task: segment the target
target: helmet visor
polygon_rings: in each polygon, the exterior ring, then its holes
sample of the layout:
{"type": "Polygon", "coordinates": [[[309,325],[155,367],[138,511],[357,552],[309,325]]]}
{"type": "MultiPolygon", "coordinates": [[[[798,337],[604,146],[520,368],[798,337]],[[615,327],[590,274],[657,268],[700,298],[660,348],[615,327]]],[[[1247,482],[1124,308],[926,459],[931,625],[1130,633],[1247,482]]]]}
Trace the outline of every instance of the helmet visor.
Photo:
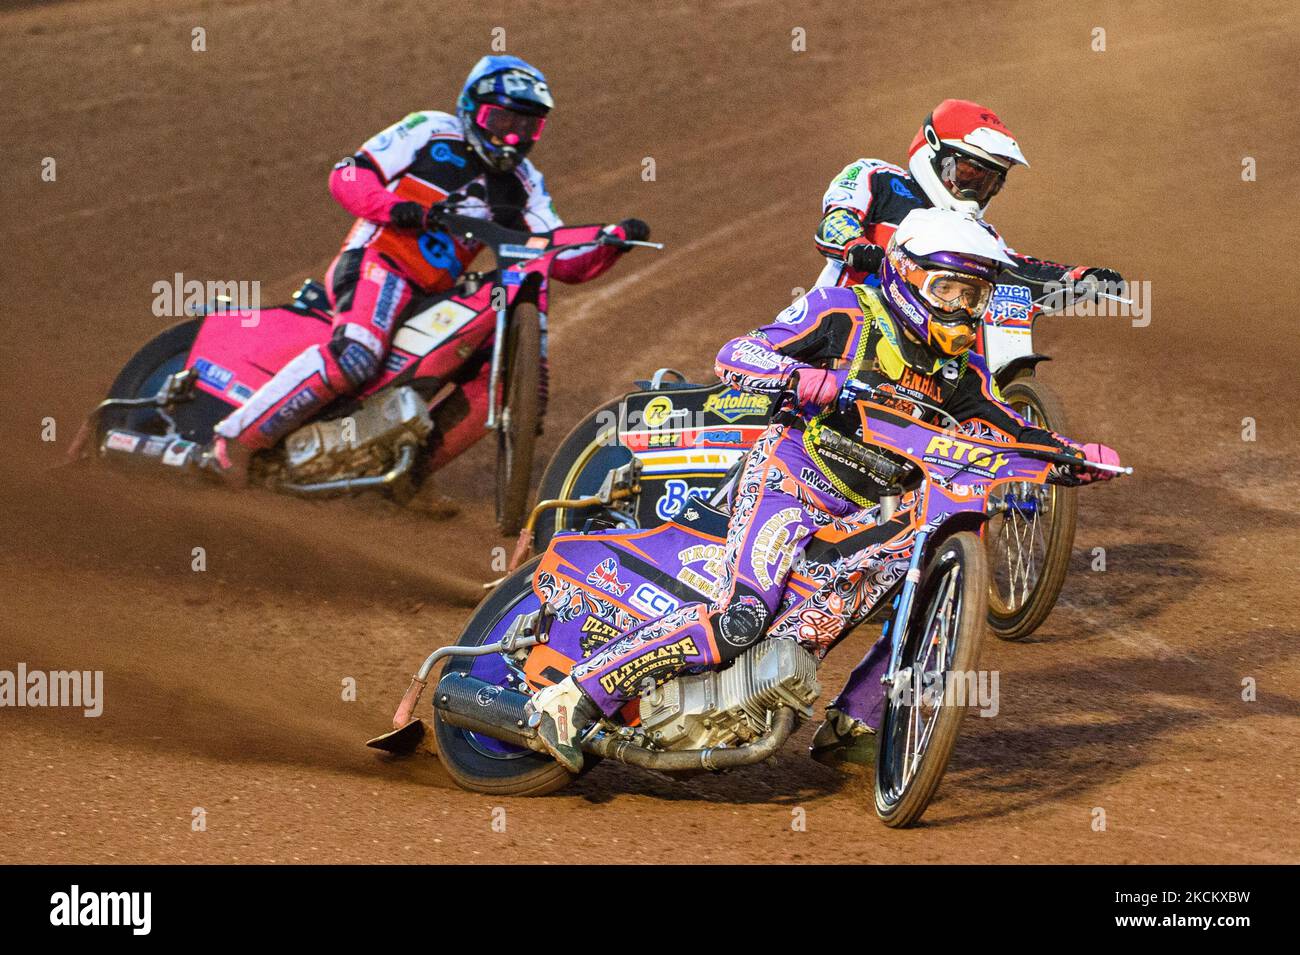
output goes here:
{"type": "Polygon", "coordinates": [[[987,309],[993,292],[993,283],[966,274],[950,271],[928,271],[918,289],[919,293],[940,321],[964,321],[981,317],[987,309]]]}
{"type": "Polygon", "coordinates": [[[498,105],[482,104],[475,115],[475,124],[487,134],[504,145],[516,146],[522,143],[531,143],[539,139],[546,121],[544,117],[522,113],[498,105]]]}
{"type": "Polygon", "coordinates": [[[980,161],[970,156],[949,150],[940,160],[940,178],[944,185],[955,197],[984,204],[1000,191],[1005,180],[1007,170],[980,161]]]}

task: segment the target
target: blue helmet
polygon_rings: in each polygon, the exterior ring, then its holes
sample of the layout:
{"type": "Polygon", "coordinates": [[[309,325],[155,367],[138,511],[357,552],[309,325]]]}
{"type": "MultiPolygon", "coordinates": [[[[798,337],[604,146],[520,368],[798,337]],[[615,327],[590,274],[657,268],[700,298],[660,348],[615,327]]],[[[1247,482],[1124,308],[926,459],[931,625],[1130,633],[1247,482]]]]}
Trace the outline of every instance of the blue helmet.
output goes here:
{"type": "Polygon", "coordinates": [[[457,103],[457,111],[466,139],[485,164],[496,171],[507,172],[516,167],[540,136],[548,112],[555,105],[542,72],[516,56],[485,56],[476,63],[467,78],[457,103]]]}

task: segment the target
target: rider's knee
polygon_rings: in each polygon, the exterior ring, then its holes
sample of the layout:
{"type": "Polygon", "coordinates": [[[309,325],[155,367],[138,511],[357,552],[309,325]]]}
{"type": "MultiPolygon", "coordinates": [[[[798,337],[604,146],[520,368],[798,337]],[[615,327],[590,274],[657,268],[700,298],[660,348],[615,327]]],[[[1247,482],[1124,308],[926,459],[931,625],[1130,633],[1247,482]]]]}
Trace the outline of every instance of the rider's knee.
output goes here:
{"type": "Polygon", "coordinates": [[[358,325],[346,324],[338,326],[327,347],[342,380],[335,383],[345,390],[354,391],[358,389],[378,373],[383,356],[382,345],[374,335],[358,325]]]}

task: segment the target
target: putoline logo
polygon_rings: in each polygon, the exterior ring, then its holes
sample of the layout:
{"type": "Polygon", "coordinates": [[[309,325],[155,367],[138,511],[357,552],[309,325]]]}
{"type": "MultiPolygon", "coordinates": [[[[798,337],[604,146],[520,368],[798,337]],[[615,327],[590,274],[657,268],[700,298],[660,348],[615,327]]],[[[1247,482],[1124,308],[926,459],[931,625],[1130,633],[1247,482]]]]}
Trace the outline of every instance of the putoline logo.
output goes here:
{"type": "Polygon", "coordinates": [[[130,926],[134,935],[148,935],[151,930],[151,892],[82,892],[75,883],[68,892],[56,892],[51,897],[50,923],[54,926],[130,926]]]}
{"type": "Polygon", "coordinates": [[[766,414],[769,407],[769,399],[765,396],[746,393],[733,388],[718,394],[710,395],[702,411],[714,413],[730,424],[742,417],[766,414]]]}

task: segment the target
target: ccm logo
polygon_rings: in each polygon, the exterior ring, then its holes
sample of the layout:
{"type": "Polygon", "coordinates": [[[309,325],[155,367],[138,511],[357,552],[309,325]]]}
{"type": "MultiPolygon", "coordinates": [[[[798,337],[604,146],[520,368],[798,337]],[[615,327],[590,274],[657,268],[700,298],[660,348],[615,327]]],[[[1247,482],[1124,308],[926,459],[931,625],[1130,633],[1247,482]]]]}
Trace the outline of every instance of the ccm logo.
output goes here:
{"type": "Polygon", "coordinates": [[[634,592],[629,601],[633,607],[653,616],[661,616],[678,608],[679,604],[675,599],[663,591],[647,583],[642,583],[634,592]]]}

